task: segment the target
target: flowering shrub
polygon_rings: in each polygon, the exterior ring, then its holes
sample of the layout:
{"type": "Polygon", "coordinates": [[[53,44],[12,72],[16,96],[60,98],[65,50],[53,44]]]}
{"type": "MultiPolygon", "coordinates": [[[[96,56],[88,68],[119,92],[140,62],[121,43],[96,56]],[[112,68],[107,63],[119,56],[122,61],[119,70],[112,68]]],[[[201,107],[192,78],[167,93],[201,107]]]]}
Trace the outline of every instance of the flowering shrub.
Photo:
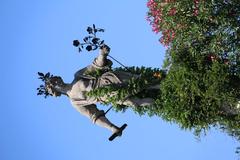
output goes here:
{"type": "MultiPolygon", "coordinates": [[[[174,39],[175,35],[175,31],[173,29],[163,28],[163,26],[162,24],[166,23],[165,18],[164,20],[163,9],[164,5],[165,5],[168,3],[174,2],[174,0],[170,0],[162,1],[163,2],[153,0],[149,0],[147,4],[148,9],[149,7],[149,12],[147,18],[147,19],[150,23],[152,26],[153,32],[158,33],[158,32],[162,32],[162,36],[163,35],[160,40],[160,42],[166,46],[168,46],[170,42],[174,39]]],[[[171,7],[167,12],[168,16],[173,16],[175,15],[177,11],[175,7],[171,7]]]]}
{"type": "MultiPolygon", "coordinates": [[[[147,3],[147,8],[148,6],[149,10],[147,17],[147,21],[149,21],[152,27],[153,32],[157,33],[161,32],[162,33],[162,37],[160,38],[160,42],[165,46],[169,46],[172,41],[174,40],[176,33],[176,32],[181,31],[182,28],[187,28],[185,23],[180,19],[179,15],[181,15],[187,17],[191,17],[198,16],[200,8],[199,9],[200,1],[200,0],[179,1],[175,0],[149,0],[147,3]],[[186,5],[187,3],[188,8],[182,8],[182,5],[186,5]]],[[[203,3],[203,0],[201,0],[201,3],[203,3]]]]}
{"type": "Polygon", "coordinates": [[[200,29],[195,27],[196,22],[203,24],[202,29],[210,25],[221,25],[222,21],[233,23],[236,25],[234,21],[239,20],[239,10],[237,7],[239,2],[236,0],[231,1],[227,1],[221,0],[222,1],[212,0],[214,1],[196,0],[150,0],[147,2],[147,6],[149,9],[146,19],[150,22],[153,32],[157,33],[162,32],[162,36],[159,41],[164,45],[168,46],[174,39],[177,33],[186,32],[190,33],[194,29],[200,29]],[[230,17],[231,18],[228,20],[224,18],[230,17]],[[226,8],[222,8],[226,6],[226,8]]]}

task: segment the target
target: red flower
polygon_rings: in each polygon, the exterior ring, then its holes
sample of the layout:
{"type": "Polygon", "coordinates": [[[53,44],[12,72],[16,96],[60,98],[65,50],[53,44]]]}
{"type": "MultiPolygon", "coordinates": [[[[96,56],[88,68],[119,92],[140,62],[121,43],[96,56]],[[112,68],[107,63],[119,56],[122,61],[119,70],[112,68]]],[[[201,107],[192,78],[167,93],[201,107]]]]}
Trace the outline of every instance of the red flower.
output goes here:
{"type": "Polygon", "coordinates": [[[175,6],[173,9],[172,7],[169,11],[169,14],[170,16],[174,16],[176,13],[177,12],[175,6]]]}

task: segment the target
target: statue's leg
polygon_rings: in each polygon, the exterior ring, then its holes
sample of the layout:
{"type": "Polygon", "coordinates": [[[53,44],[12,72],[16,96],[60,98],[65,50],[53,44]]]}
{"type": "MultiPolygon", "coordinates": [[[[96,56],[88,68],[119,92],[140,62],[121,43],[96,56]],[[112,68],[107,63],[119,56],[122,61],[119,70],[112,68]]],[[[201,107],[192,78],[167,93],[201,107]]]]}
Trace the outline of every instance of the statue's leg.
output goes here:
{"type": "Polygon", "coordinates": [[[104,116],[100,117],[95,121],[95,125],[96,124],[102,127],[106,128],[111,131],[113,132],[111,133],[115,133],[118,132],[119,128],[112,123],[104,116]]]}
{"type": "Polygon", "coordinates": [[[154,99],[150,98],[141,98],[143,99],[137,98],[129,98],[127,99],[123,102],[122,103],[123,105],[136,107],[143,106],[148,106],[153,104],[154,103],[154,99]]]}
{"type": "Polygon", "coordinates": [[[160,88],[160,84],[156,84],[158,85],[153,85],[146,88],[148,89],[155,89],[159,90],[160,88]]]}
{"type": "Polygon", "coordinates": [[[106,118],[103,110],[99,110],[96,106],[96,105],[95,106],[94,104],[85,106],[77,107],[75,108],[83,115],[89,118],[93,123],[98,125],[99,126],[103,127],[113,132],[114,133],[118,132],[119,128],[120,127],[118,127],[112,123],[106,118]]]}
{"type": "Polygon", "coordinates": [[[221,111],[225,114],[229,116],[235,116],[240,115],[240,101],[239,101],[236,106],[237,107],[232,107],[227,104],[228,103],[223,103],[223,104],[220,108],[221,111]]]}
{"type": "Polygon", "coordinates": [[[112,133],[118,132],[118,130],[119,128],[108,120],[105,116],[105,115],[103,110],[98,110],[96,107],[91,109],[92,114],[91,119],[93,123],[98,125],[99,126],[103,127],[111,131],[112,131],[112,133]]]}

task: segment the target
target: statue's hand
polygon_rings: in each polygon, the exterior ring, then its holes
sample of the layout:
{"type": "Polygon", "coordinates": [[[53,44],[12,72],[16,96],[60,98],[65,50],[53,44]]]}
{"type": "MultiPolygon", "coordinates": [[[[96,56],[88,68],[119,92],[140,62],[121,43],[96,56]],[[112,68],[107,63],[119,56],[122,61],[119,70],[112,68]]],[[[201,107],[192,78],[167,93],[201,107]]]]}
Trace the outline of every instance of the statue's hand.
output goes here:
{"type": "Polygon", "coordinates": [[[110,47],[104,44],[104,45],[100,47],[101,53],[102,54],[106,56],[108,55],[110,51],[110,47]]]}

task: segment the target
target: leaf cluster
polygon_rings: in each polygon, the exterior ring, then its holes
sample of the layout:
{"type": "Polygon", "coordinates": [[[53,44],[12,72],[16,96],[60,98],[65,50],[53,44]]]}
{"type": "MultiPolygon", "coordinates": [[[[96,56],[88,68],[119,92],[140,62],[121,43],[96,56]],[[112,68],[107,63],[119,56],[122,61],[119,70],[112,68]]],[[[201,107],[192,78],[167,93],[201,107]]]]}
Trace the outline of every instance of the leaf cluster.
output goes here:
{"type": "Polygon", "coordinates": [[[49,72],[45,74],[41,72],[38,72],[38,74],[39,78],[37,78],[42,80],[43,83],[44,81],[44,85],[40,85],[37,89],[38,92],[37,95],[44,95],[45,99],[46,98],[49,96],[50,96],[50,95],[46,89],[45,85],[49,79],[53,77],[54,76],[49,73],[51,72],[49,72]]]}

